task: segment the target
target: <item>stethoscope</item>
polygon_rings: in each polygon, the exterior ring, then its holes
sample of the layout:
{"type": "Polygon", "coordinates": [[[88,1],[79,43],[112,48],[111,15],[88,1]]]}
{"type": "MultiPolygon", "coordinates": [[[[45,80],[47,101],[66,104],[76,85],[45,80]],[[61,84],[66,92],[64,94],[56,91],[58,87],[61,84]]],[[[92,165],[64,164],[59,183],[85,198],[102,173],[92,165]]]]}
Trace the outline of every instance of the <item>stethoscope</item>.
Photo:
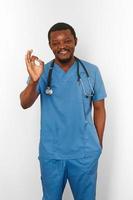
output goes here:
{"type": "MultiPolygon", "coordinates": [[[[86,98],[91,97],[94,95],[94,91],[91,83],[90,80],[89,74],[81,60],[79,58],[75,57],[77,64],[77,78],[78,76],[77,80],[80,84],[81,83],[82,88],[85,96],[86,98]],[[79,70],[79,69],[80,63],[83,68],[86,74],[88,82],[90,88],[90,92],[88,93],[85,89],[85,87],[80,75],[79,70]]],[[[45,92],[45,94],[51,96],[53,93],[53,88],[52,90],[51,85],[52,73],[54,66],[54,58],[52,62],[48,73],[47,84],[45,92]]]]}

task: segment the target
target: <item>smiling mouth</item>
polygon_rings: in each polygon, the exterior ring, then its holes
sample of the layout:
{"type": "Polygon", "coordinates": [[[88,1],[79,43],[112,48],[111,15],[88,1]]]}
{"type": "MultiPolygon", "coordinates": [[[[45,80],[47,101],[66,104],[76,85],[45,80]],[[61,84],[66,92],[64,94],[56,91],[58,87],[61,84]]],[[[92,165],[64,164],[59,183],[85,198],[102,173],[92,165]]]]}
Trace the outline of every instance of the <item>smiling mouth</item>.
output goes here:
{"type": "Polygon", "coordinates": [[[67,50],[63,50],[58,53],[64,55],[66,54],[70,51],[67,50]]]}

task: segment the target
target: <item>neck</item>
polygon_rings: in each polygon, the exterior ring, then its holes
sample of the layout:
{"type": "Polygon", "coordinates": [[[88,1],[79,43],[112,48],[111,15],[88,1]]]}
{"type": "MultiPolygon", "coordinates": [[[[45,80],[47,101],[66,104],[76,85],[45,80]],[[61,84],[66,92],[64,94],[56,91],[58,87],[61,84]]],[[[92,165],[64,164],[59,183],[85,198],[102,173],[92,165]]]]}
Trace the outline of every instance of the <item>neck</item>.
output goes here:
{"type": "Polygon", "coordinates": [[[70,59],[71,60],[66,63],[63,63],[59,61],[59,60],[55,58],[55,63],[59,65],[60,65],[61,69],[62,67],[64,71],[66,71],[72,66],[75,61],[75,57],[74,56],[70,59]]]}

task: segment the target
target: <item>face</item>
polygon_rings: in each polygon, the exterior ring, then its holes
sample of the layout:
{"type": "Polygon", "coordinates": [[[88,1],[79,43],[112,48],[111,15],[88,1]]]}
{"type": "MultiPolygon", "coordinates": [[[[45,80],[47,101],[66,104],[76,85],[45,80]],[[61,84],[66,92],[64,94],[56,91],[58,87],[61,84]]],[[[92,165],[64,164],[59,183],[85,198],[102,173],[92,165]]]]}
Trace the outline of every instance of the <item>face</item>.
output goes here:
{"type": "Polygon", "coordinates": [[[69,29],[65,30],[63,30],[51,32],[50,37],[50,44],[49,42],[50,47],[54,54],[56,59],[60,62],[62,63],[66,63],[70,61],[73,56],[75,48],[77,41],[78,40],[74,38],[74,37],[69,29]]]}

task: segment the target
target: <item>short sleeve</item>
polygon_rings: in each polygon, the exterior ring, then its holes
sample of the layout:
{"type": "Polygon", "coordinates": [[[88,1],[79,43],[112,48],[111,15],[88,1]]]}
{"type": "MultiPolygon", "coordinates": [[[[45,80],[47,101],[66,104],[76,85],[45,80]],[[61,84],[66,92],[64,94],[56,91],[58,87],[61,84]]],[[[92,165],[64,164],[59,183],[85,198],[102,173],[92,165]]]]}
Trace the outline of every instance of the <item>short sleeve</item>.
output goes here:
{"type": "Polygon", "coordinates": [[[105,88],[104,83],[102,79],[101,74],[97,66],[96,68],[95,77],[94,90],[94,94],[92,98],[92,101],[96,101],[101,100],[107,97],[107,94],[105,88]]]}

